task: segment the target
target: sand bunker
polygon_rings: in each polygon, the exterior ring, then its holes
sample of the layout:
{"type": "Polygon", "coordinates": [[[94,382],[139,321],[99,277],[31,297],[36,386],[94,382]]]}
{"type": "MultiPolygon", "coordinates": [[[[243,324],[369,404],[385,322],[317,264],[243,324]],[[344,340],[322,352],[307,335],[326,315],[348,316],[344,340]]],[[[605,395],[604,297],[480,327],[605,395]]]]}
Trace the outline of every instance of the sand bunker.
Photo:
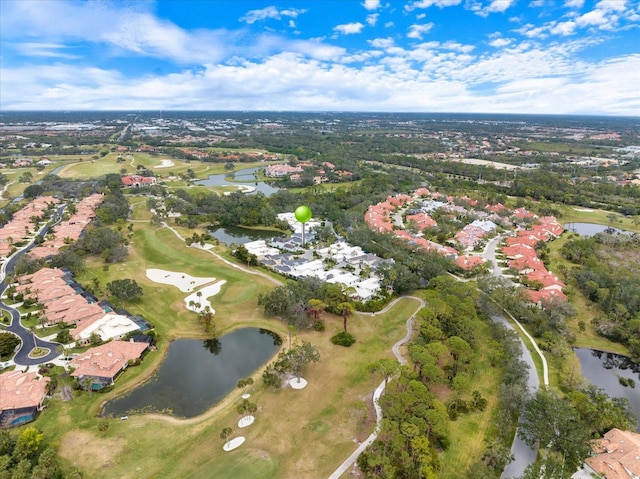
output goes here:
{"type": "Polygon", "coordinates": [[[187,308],[191,311],[198,313],[205,310],[208,305],[211,312],[215,314],[215,311],[207,298],[211,297],[219,293],[221,288],[226,282],[226,280],[222,280],[205,287],[189,295],[184,300],[187,308]],[[193,301],[193,306],[189,305],[193,301]]]}
{"type": "Polygon", "coordinates": [[[245,437],[240,436],[233,439],[225,443],[223,447],[224,451],[230,451],[237,448],[245,442],[245,437]]]}
{"type": "Polygon", "coordinates": [[[249,426],[254,423],[255,419],[255,417],[251,415],[249,415],[242,417],[238,422],[238,427],[240,428],[244,428],[249,426]]]}
{"type": "MultiPolygon", "coordinates": [[[[147,269],[146,276],[152,281],[163,284],[167,284],[175,286],[183,292],[190,292],[202,285],[215,281],[216,277],[193,277],[185,273],[175,272],[158,269],[147,269]]],[[[205,294],[203,291],[203,297],[205,294]]]]}
{"type": "Polygon", "coordinates": [[[167,159],[163,159],[159,165],[155,165],[154,168],[165,168],[172,167],[176,164],[171,160],[167,159]]]}

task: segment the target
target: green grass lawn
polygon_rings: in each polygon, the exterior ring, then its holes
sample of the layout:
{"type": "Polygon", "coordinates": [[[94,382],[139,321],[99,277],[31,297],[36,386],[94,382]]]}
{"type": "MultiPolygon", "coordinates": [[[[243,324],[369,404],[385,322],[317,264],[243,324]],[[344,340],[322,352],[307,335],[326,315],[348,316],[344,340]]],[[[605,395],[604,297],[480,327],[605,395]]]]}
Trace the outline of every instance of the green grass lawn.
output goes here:
{"type": "Polygon", "coordinates": [[[54,398],[35,425],[60,444],[60,453],[70,467],[79,467],[88,477],[105,478],[144,476],[182,479],[186,477],[244,478],[249,477],[282,478],[290,477],[325,478],[356,448],[354,440],[359,434],[357,421],[346,412],[350,405],[367,401],[379,380],[366,373],[366,366],[380,357],[391,357],[391,345],[404,335],[404,322],[420,306],[415,300],[407,299],[398,303],[387,313],[373,317],[354,315],[349,322],[349,329],[358,339],[351,349],[332,345],[328,338],[342,327],[342,319],[326,315],[327,332],[299,331],[300,338],[311,341],[321,351],[321,362],[310,366],[306,376],[310,385],[302,391],[286,390],[275,392],[263,389],[257,372],[252,399],[260,407],[255,424],[243,432],[248,442],[235,452],[224,453],[219,433],[224,426],[232,426],[238,435],[236,404],[240,391],[235,392],[203,416],[182,425],[152,416],[131,416],[128,421],[109,420],[109,429],[102,434],[97,428],[100,404],[130,389],[152,375],[161,362],[170,337],[206,337],[197,316],[185,309],[183,299],[185,295],[173,286],[153,283],[145,277],[145,269],[152,267],[227,280],[227,284],[213,300],[218,328],[224,333],[237,327],[250,326],[266,327],[286,337],[286,326],[279,321],[264,318],[257,304],[257,293],[273,287],[274,283],[261,276],[251,275],[225,264],[206,251],[188,247],[166,228],[153,228],[145,223],[135,223],[130,257],[123,264],[110,265],[106,272],[98,260],[87,261],[88,271],[77,278],[82,284],[97,278],[102,288],[113,279],[133,278],[144,288],[144,294],[140,302],[124,305],[133,313],[142,315],[155,326],[160,337],[159,350],[150,353],[140,366],[128,369],[118,380],[113,391],[103,394],[78,393],[78,397],[69,403],[54,398]]]}

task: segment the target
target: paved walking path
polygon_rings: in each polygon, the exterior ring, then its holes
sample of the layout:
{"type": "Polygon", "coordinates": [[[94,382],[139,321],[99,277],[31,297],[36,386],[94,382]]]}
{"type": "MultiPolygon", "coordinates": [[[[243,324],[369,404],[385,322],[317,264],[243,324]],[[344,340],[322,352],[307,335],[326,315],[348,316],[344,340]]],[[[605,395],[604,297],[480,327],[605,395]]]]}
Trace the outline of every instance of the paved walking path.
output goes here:
{"type": "MultiPolygon", "coordinates": [[[[329,477],[329,479],[339,479],[348,469],[352,467],[361,453],[374,442],[380,432],[382,417],[382,411],[378,403],[378,401],[386,388],[387,380],[383,380],[373,393],[373,404],[376,414],[376,427],[366,440],[361,443],[358,447],[329,477]]],[[[385,312],[402,299],[414,299],[420,302],[420,306],[412,316],[406,321],[406,333],[404,337],[392,346],[392,351],[401,365],[406,365],[408,361],[399,353],[399,348],[410,340],[413,330],[413,324],[416,314],[425,304],[423,300],[414,296],[404,296],[394,300],[377,314],[385,312]]],[[[363,314],[374,315],[377,313],[360,313],[363,314]]]]}

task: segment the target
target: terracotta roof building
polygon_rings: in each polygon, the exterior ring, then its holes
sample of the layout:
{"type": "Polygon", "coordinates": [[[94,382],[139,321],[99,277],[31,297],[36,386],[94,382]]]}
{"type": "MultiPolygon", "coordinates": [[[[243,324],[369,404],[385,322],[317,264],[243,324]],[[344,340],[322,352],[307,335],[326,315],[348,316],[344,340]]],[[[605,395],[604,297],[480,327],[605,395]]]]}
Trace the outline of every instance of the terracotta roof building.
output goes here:
{"type": "Polygon", "coordinates": [[[114,341],[92,348],[74,358],[70,363],[74,370],[70,375],[76,377],[82,385],[85,381],[86,377],[90,383],[85,386],[95,390],[112,385],[118,374],[127,368],[129,361],[139,359],[143,353],[149,346],[147,343],[118,341],[114,341]]]}
{"type": "Polygon", "coordinates": [[[35,419],[38,411],[42,410],[42,403],[47,393],[47,385],[50,380],[48,377],[40,377],[34,372],[22,373],[24,372],[15,370],[0,374],[0,428],[15,427],[35,419]]]}
{"type": "Polygon", "coordinates": [[[584,467],[572,477],[577,479],[594,477],[590,474],[598,474],[607,479],[640,479],[640,434],[628,431],[624,431],[614,428],[605,434],[603,438],[595,442],[593,447],[595,455],[586,459],[584,467]]]}

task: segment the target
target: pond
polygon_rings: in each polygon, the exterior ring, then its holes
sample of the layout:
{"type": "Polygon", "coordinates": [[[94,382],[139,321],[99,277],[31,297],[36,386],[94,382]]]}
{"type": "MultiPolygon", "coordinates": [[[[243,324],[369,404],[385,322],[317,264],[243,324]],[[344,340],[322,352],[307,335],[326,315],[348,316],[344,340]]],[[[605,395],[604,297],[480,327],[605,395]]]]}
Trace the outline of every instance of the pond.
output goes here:
{"type": "Polygon", "coordinates": [[[232,243],[239,244],[244,244],[248,242],[265,239],[264,240],[283,235],[282,232],[271,230],[260,230],[238,227],[226,227],[222,228],[218,228],[214,230],[210,230],[210,234],[221,242],[227,245],[232,243]]]}
{"type": "Polygon", "coordinates": [[[637,431],[640,432],[640,364],[634,363],[626,356],[589,349],[583,348],[573,348],[581,364],[582,376],[594,385],[604,390],[609,396],[614,397],[626,398],[630,401],[632,409],[638,418],[637,431]],[[623,381],[631,379],[635,382],[635,387],[621,385],[621,377],[623,381]]]}
{"type": "Polygon", "coordinates": [[[263,181],[257,181],[255,175],[263,167],[253,167],[239,170],[232,174],[233,178],[231,181],[226,179],[227,174],[220,174],[210,175],[207,179],[196,181],[193,184],[206,186],[245,185],[255,188],[255,192],[260,191],[267,197],[278,191],[279,188],[270,185],[263,181]]]}
{"type": "Polygon", "coordinates": [[[243,328],[232,332],[218,339],[203,340],[189,339],[179,339],[170,343],[166,357],[159,369],[150,380],[144,383],[127,395],[107,403],[102,413],[103,416],[118,416],[146,412],[159,412],[187,418],[197,416],[208,410],[236,388],[238,380],[249,376],[273,356],[281,343],[280,336],[270,331],[257,328],[243,328]]]}
{"type": "Polygon", "coordinates": [[[588,223],[568,223],[563,225],[566,230],[571,231],[578,234],[582,236],[592,236],[598,233],[607,232],[612,232],[626,234],[631,234],[631,232],[617,228],[605,225],[588,223]]]}

